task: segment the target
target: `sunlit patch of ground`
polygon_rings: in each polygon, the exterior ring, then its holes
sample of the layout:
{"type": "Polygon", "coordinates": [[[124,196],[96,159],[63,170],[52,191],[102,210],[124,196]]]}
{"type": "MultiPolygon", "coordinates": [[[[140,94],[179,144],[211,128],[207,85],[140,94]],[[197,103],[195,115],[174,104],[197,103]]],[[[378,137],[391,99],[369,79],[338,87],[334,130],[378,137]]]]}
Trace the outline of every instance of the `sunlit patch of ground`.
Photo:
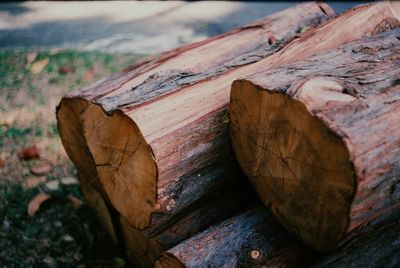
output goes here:
{"type": "Polygon", "coordinates": [[[68,51],[42,51],[38,53],[30,51],[0,51],[0,223],[0,267],[122,267],[124,262],[123,256],[119,249],[113,246],[98,222],[93,211],[85,205],[75,208],[68,198],[70,195],[83,200],[78,184],[62,184],[62,180],[66,178],[77,177],[75,168],[67,156],[62,146],[57,127],[55,115],[55,108],[63,95],[78,87],[82,87],[135,62],[144,56],[120,54],[108,54],[97,52],[68,51]],[[27,209],[29,203],[38,193],[46,193],[52,197],[43,203],[35,215],[29,217],[27,209]],[[40,158],[22,162],[17,155],[20,150],[34,144],[39,150],[40,158]],[[52,169],[42,175],[33,175],[31,168],[45,162],[51,163],[52,169]],[[41,182],[34,186],[27,186],[27,181],[41,182]]]}

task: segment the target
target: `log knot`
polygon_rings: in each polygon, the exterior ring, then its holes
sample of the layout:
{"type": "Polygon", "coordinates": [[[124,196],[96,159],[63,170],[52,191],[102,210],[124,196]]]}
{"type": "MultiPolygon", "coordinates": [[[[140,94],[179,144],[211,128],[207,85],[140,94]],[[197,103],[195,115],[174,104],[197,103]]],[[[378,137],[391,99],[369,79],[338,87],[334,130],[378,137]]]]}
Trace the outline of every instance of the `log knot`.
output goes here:
{"type": "Polygon", "coordinates": [[[258,250],[254,249],[250,251],[250,257],[255,260],[259,259],[261,255],[261,252],[258,250]]]}
{"type": "Polygon", "coordinates": [[[331,102],[341,102],[341,103],[353,101],[357,99],[353,96],[346,94],[347,92],[340,82],[326,77],[310,77],[312,78],[307,78],[299,83],[294,83],[288,90],[288,94],[292,96],[296,99],[302,102],[311,110],[317,109],[326,105],[331,102]]]}

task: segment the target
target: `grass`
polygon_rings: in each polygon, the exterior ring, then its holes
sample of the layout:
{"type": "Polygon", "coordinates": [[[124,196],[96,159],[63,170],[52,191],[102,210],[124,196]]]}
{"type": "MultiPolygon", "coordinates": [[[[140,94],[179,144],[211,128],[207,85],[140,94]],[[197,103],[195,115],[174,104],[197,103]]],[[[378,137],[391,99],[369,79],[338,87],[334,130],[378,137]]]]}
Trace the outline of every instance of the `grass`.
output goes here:
{"type": "Polygon", "coordinates": [[[75,209],[68,200],[67,196],[71,194],[78,198],[83,199],[78,185],[64,185],[52,190],[46,187],[46,182],[55,181],[65,177],[77,177],[76,170],[63,149],[60,139],[55,117],[55,108],[62,96],[74,89],[82,87],[129,65],[143,57],[142,55],[110,54],[99,52],[86,52],[70,50],[24,51],[7,50],[0,52],[0,72],[2,77],[0,81],[0,157],[6,164],[0,168],[0,267],[123,267],[125,262],[123,254],[111,241],[102,229],[94,211],[85,205],[75,209]],[[30,171],[31,167],[44,161],[51,162],[53,169],[46,175],[46,181],[33,188],[22,187],[25,181],[35,176],[30,171]],[[33,216],[27,215],[27,205],[37,193],[46,193],[53,197],[42,205],[38,213],[33,216]],[[40,152],[40,160],[20,161],[16,155],[19,150],[31,144],[36,144],[40,152]],[[34,64],[47,58],[48,62],[41,71],[36,73],[31,70],[34,64]],[[66,66],[69,72],[59,71],[66,66]],[[35,55],[33,63],[28,59],[35,55]]]}

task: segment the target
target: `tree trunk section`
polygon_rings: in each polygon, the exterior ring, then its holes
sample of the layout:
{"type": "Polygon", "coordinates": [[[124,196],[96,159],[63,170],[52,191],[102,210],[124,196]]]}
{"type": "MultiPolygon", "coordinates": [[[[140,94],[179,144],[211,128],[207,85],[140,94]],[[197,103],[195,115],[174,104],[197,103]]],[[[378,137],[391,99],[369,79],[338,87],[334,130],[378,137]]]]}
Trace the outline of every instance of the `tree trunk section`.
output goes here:
{"type": "MultiPolygon", "coordinates": [[[[81,178],[104,203],[99,209],[108,212],[111,216],[102,217],[106,225],[115,227],[118,220],[110,209],[115,209],[126,221],[131,229],[139,230],[145,239],[137,240],[139,248],[153,244],[148,232],[163,222],[169,226],[171,219],[183,218],[189,210],[184,208],[199,203],[204,192],[214,193],[224,189],[229,181],[226,176],[217,176],[203,184],[201,170],[217,163],[225,163],[231,154],[227,132],[227,109],[231,82],[238,77],[253,73],[261,68],[270,68],[292,62],[351,41],[365,35],[374,34],[396,23],[395,8],[391,3],[381,2],[352,10],[314,30],[314,26],[327,19],[333,12],[324,4],[307,3],[289,9],[252,24],[202,42],[182,47],[127,69],[74,94],[63,98],[57,113],[60,132],[66,150],[81,174],[81,178]],[[191,191],[196,194],[181,199],[180,194],[191,191]],[[310,29],[304,35],[298,33],[306,27],[310,29]],[[354,27],[362,30],[354,32],[354,27]]],[[[154,252],[165,247],[157,239],[158,246],[154,246],[154,252]]],[[[176,235],[174,244],[183,239],[176,235]]],[[[209,217],[209,224],[215,220],[209,217]]]]}
{"type": "Polygon", "coordinates": [[[236,160],[224,165],[220,163],[209,166],[192,175],[184,182],[192,185],[205,183],[206,187],[186,187],[181,185],[179,191],[179,197],[176,201],[176,208],[177,213],[172,213],[165,215],[160,212],[153,214],[152,219],[154,223],[149,227],[143,230],[139,230],[131,226],[127,220],[121,216],[121,224],[122,236],[128,257],[132,262],[140,267],[153,267],[154,262],[160,255],[164,251],[204,229],[229,217],[239,210],[243,208],[249,203],[254,202],[256,194],[239,169],[236,160]],[[220,187],[214,184],[221,183],[220,187]],[[202,181],[198,182],[200,176],[202,181]]]}
{"type": "Polygon", "coordinates": [[[316,257],[315,253],[306,246],[297,241],[288,235],[284,229],[276,222],[270,213],[264,208],[260,207],[256,207],[241,213],[217,225],[212,227],[197,235],[181,243],[164,253],[156,263],[155,268],[179,268],[183,267],[192,268],[223,267],[231,268],[258,267],[308,267],[316,257]]]}
{"type": "Polygon", "coordinates": [[[160,56],[128,68],[87,88],[63,98],[57,111],[58,123],[63,144],[69,156],[77,166],[84,191],[90,204],[97,209],[110,234],[120,233],[126,246],[136,259],[148,259],[140,264],[145,267],[150,265],[157,255],[196,232],[238,210],[244,197],[240,194],[236,194],[238,198],[231,198],[240,185],[241,175],[226,175],[231,171],[238,170],[236,164],[232,164],[227,128],[226,114],[230,84],[234,78],[232,73],[262,59],[269,57],[299,35],[300,30],[305,27],[311,28],[328,19],[334,12],[325,4],[307,3],[293,7],[231,32],[165,53],[160,56]],[[184,222],[191,217],[197,223],[191,228],[181,227],[179,232],[166,232],[173,226],[184,222]],[[202,217],[199,208],[210,208],[214,205],[208,217],[202,217]],[[219,202],[212,202],[217,195],[219,202]]]}
{"type": "Polygon", "coordinates": [[[400,206],[400,79],[400,28],[362,39],[341,47],[283,67],[257,73],[247,79],[235,81],[232,86],[230,111],[231,123],[230,134],[234,151],[244,171],[265,203],[272,208],[275,215],[287,229],[308,244],[321,251],[332,251],[356,228],[395,208],[400,206]]]}
{"type": "Polygon", "coordinates": [[[371,222],[361,229],[366,229],[363,235],[356,235],[348,244],[344,246],[336,253],[334,253],[324,258],[312,267],[360,267],[371,268],[380,267],[395,268],[400,266],[400,209],[389,213],[371,222]]]}

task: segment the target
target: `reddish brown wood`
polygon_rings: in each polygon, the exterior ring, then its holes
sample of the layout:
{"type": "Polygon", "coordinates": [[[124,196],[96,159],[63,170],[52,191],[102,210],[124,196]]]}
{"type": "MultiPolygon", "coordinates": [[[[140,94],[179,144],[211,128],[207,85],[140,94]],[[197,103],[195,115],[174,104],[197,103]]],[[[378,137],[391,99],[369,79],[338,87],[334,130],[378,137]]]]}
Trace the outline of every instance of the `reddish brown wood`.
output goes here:
{"type": "Polygon", "coordinates": [[[400,209],[386,214],[361,227],[362,231],[355,234],[349,242],[343,246],[336,252],[329,255],[323,258],[311,267],[372,267],[400,267],[400,209]]]}
{"type": "MultiPolygon", "coordinates": [[[[226,110],[229,99],[230,84],[236,78],[264,68],[269,68],[292,62],[369,34],[378,32],[395,22],[394,8],[388,3],[379,3],[354,9],[314,30],[313,26],[327,19],[333,12],[324,4],[307,3],[290,9],[230,33],[172,51],[125,70],[63,99],[57,113],[60,131],[63,143],[70,157],[76,164],[81,175],[81,180],[91,192],[91,204],[102,211],[117,209],[131,229],[139,230],[141,239],[137,240],[135,247],[154,245],[146,232],[164,218],[168,223],[173,217],[183,218],[188,212],[183,207],[198,203],[204,192],[213,193],[225,188],[230,179],[220,175],[204,184],[198,183],[203,180],[191,180],[199,170],[226,162],[230,155],[227,125],[229,121],[226,110]],[[180,199],[180,194],[189,190],[197,194],[180,199]],[[301,36],[297,33],[306,25],[311,29],[301,36]],[[287,42],[291,43],[282,49],[287,42]],[[362,30],[354,31],[354,27],[362,30]]],[[[114,213],[103,213],[112,215],[103,217],[107,225],[119,229],[114,213]]],[[[146,252],[160,252],[158,245],[146,252]]]]}
{"type": "Polygon", "coordinates": [[[148,266],[159,253],[190,235],[223,218],[239,208],[244,197],[238,193],[240,174],[225,175],[237,169],[230,159],[230,150],[227,135],[227,122],[225,118],[232,72],[272,55],[297,36],[300,29],[306,26],[310,28],[323,22],[333,14],[330,8],[324,4],[306,3],[289,9],[223,35],[195,44],[183,47],[129,68],[89,87],[64,98],[61,102],[57,114],[61,137],[68,154],[77,166],[90,203],[105,215],[103,219],[110,233],[121,234],[134,259],[140,259],[142,266],[148,266]],[[179,226],[180,232],[170,232],[173,226],[179,226]],[[189,220],[194,222],[190,229],[185,225],[189,220]],[[114,207],[120,216],[115,216],[114,207]]]}
{"type": "Polygon", "coordinates": [[[400,101],[400,30],[396,29],[373,37],[362,39],[293,64],[255,74],[247,79],[233,82],[231,96],[231,137],[235,153],[241,165],[265,203],[272,206],[274,213],[288,230],[318,250],[331,251],[356,228],[388,211],[400,206],[400,101]]]}
{"type": "Polygon", "coordinates": [[[257,208],[249,209],[234,216],[181,243],[173,248],[164,253],[156,263],[155,267],[162,268],[184,267],[191,268],[224,267],[228,268],[243,267],[308,267],[316,257],[312,250],[289,236],[286,232],[262,206],[257,208]]]}

